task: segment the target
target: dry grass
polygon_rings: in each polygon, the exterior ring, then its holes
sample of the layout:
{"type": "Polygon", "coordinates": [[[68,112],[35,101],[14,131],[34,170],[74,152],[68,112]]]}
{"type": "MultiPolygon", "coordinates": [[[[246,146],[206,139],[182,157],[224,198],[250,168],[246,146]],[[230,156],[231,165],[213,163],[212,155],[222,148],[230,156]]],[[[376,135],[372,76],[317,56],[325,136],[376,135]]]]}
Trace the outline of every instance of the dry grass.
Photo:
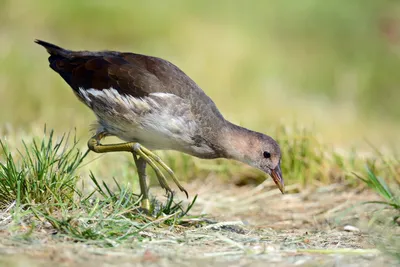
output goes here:
{"type": "Polygon", "coordinates": [[[285,197],[274,195],[267,196],[261,192],[254,192],[260,198],[247,204],[249,210],[238,212],[230,208],[231,204],[225,206],[213,201],[215,192],[231,192],[231,199],[240,207],[244,196],[249,192],[249,188],[228,188],[224,185],[214,187],[214,191],[191,184],[191,189],[202,192],[195,207],[194,214],[207,207],[214,214],[219,214],[212,219],[188,218],[185,226],[165,227],[151,227],[141,230],[142,242],[124,243],[112,248],[101,248],[82,242],[73,244],[67,236],[54,235],[50,226],[44,227],[37,233],[36,238],[23,240],[10,236],[6,232],[2,233],[1,251],[3,262],[23,264],[27,261],[39,264],[64,264],[68,266],[77,266],[81,264],[123,265],[146,264],[192,266],[235,264],[241,266],[249,264],[255,265],[286,266],[293,264],[304,266],[329,266],[334,263],[344,266],[355,264],[359,266],[372,266],[377,264],[387,266],[395,266],[395,262],[381,254],[375,247],[365,227],[361,223],[371,216],[372,207],[357,205],[361,200],[369,200],[375,196],[368,193],[345,193],[331,187],[322,188],[320,192],[305,192],[285,197]],[[359,226],[360,231],[350,232],[344,231],[342,227],[349,224],[359,226]],[[315,199],[320,199],[321,194],[330,198],[332,202],[315,203],[315,199]],[[332,211],[333,202],[341,203],[332,211]],[[307,217],[311,220],[301,220],[307,217]],[[339,213],[341,218],[337,220],[339,213]],[[304,209],[298,207],[302,205],[304,209]],[[15,259],[16,254],[19,259],[15,259]]]}

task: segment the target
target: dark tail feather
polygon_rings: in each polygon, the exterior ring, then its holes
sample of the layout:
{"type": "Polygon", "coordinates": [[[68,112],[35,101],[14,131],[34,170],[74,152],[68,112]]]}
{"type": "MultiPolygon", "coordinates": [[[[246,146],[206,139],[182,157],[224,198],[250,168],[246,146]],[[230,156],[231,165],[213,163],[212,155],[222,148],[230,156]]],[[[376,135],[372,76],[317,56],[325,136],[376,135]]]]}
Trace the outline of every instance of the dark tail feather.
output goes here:
{"type": "Polygon", "coordinates": [[[67,50],[53,44],[40,40],[36,39],[35,42],[36,43],[44,47],[46,47],[45,48],[49,54],[56,56],[66,57],[68,58],[71,54],[72,52],[69,50],[67,50]]]}
{"type": "Polygon", "coordinates": [[[71,78],[73,66],[69,63],[71,59],[72,61],[73,56],[73,52],[69,50],[67,50],[55,45],[41,40],[35,40],[35,44],[36,43],[44,47],[50,55],[48,59],[51,68],[59,74],[67,83],[71,85],[71,78]]]}

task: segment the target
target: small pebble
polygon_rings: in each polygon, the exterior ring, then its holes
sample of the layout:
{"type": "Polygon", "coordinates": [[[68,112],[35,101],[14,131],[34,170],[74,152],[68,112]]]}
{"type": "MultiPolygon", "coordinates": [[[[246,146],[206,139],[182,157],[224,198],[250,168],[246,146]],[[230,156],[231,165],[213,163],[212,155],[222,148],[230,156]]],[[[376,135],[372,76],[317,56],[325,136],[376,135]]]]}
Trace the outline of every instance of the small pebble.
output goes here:
{"type": "Polygon", "coordinates": [[[344,226],[344,231],[351,232],[360,232],[360,229],[354,226],[348,225],[344,226]]]}

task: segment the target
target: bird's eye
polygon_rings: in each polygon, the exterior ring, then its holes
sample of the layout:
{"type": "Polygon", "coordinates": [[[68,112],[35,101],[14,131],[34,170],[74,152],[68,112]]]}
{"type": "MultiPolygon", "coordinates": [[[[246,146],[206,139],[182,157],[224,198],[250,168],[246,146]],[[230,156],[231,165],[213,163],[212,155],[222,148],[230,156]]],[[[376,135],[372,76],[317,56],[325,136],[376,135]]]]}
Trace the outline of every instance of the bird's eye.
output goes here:
{"type": "Polygon", "coordinates": [[[264,158],[268,158],[267,159],[271,157],[271,154],[269,152],[265,151],[263,153],[264,158]]]}

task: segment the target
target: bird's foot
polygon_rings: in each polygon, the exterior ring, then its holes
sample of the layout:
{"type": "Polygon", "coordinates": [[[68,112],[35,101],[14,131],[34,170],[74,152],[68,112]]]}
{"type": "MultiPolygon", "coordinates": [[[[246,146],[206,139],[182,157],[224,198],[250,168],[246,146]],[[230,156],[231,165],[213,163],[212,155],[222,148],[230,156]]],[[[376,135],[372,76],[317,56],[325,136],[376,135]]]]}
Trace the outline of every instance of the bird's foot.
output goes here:
{"type": "Polygon", "coordinates": [[[130,142],[118,144],[101,144],[100,141],[103,138],[108,134],[101,132],[91,138],[88,142],[88,148],[96,153],[119,152],[125,151],[126,152],[130,152],[134,154],[135,161],[137,166],[140,165],[138,169],[139,176],[139,180],[141,185],[141,191],[144,198],[142,204],[141,204],[143,208],[151,207],[148,201],[148,189],[145,180],[145,165],[141,164],[135,156],[139,156],[143,161],[143,163],[149,164],[154,170],[161,187],[167,191],[167,193],[173,193],[169,185],[168,184],[164,174],[161,170],[162,169],[167,172],[181,191],[185,193],[188,198],[188,194],[186,190],[180,183],[171,169],[155,154],[151,151],[136,142],[130,142]]]}
{"type": "Polygon", "coordinates": [[[164,174],[160,169],[164,169],[169,175],[180,190],[185,193],[188,198],[188,193],[184,187],[180,183],[176,177],[173,171],[155,154],[153,152],[142,146],[138,143],[134,143],[132,146],[133,152],[139,156],[144,160],[152,167],[156,174],[158,180],[162,188],[168,192],[173,193],[169,185],[168,184],[164,174]]]}

